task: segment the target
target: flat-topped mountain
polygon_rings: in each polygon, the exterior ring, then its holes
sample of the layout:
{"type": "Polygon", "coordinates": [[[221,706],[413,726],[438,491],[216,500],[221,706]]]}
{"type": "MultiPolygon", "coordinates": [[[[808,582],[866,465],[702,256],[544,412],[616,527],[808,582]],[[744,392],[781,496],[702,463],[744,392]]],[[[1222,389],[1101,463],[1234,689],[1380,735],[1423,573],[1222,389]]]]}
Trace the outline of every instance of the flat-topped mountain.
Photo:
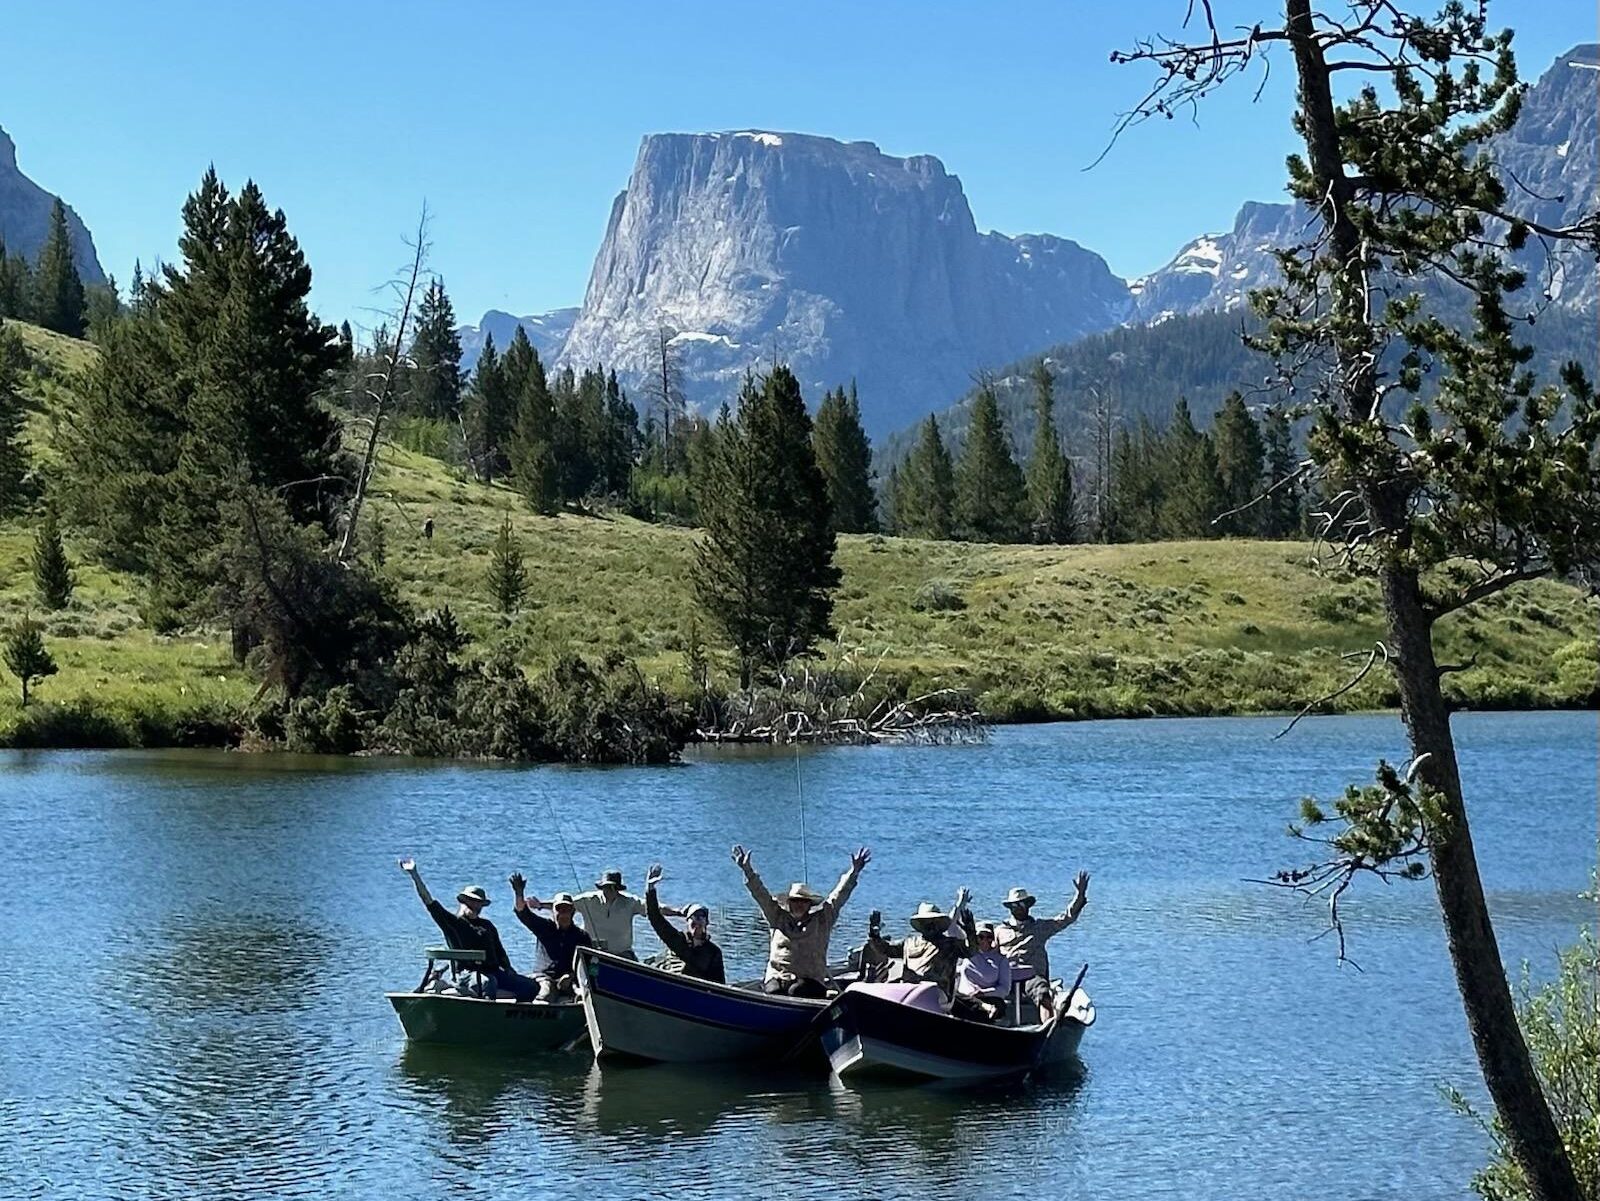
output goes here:
{"type": "MultiPolygon", "coordinates": [[[[50,213],[56,197],[23,174],[18,166],[16,146],[4,129],[0,127],[0,235],[9,254],[23,253],[31,262],[36,260],[48,234],[50,213]]],[[[66,218],[79,274],[85,284],[104,283],[105,276],[97,257],[91,235],[77,214],[67,205],[66,218]]]]}
{"type": "Polygon", "coordinates": [[[706,407],[733,396],[746,372],[781,357],[795,370],[809,396],[856,378],[868,426],[881,433],[926,411],[932,399],[959,393],[977,367],[1115,325],[1131,313],[1130,293],[1099,256],[1062,237],[979,233],[959,180],[932,156],[892,157],[870,144],[790,133],[655,134],[644,139],[627,187],[616,199],[583,303],[560,357],[575,368],[601,362],[638,381],[649,376],[661,326],[670,329],[690,399],[706,407]]]}

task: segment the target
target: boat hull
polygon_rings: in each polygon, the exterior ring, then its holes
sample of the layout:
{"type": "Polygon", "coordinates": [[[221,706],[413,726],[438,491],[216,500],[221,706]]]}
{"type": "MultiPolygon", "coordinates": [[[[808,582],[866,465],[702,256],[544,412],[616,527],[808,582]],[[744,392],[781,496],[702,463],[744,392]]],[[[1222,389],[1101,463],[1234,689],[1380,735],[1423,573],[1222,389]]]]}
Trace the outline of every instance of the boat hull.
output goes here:
{"type": "Polygon", "coordinates": [[[969,1083],[1023,1076],[1050,1062],[1070,1060],[1075,1054],[1085,1025],[1070,1017],[1042,1025],[1015,1028],[991,1025],[914,1007],[893,1000],[848,989],[833,1000],[818,1022],[821,1044],[835,1075],[847,1082],[875,1079],[969,1083]]]}
{"type": "Polygon", "coordinates": [[[827,1002],[763,994],[750,987],[714,984],[585,948],[580,950],[580,996],[596,1057],[623,1057],[653,1062],[774,1061],[796,1055],[811,1039],[811,1024],[827,1002]]]}
{"type": "Polygon", "coordinates": [[[566,1047],[585,1034],[585,1024],[582,1007],[576,1000],[555,1002],[516,1002],[508,999],[492,1000],[443,994],[394,992],[385,994],[396,1012],[408,1040],[421,1043],[484,1047],[515,1053],[549,1052],[566,1047]]]}

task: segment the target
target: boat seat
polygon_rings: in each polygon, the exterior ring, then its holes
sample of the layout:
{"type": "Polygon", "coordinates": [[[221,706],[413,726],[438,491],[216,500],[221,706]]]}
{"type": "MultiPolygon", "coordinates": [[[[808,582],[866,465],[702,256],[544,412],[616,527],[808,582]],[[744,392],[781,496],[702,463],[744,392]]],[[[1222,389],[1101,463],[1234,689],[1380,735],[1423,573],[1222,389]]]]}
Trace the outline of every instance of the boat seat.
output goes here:
{"type": "Polygon", "coordinates": [[[444,980],[447,974],[452,983],[458,980],[462,973],[471,973],[481,977],[488,974],[485,965],[487,954],[484,950],[475,948],[457,948],[446,946],[425,946],[424,951],[427,963],[423,976],[414,992],[428,992],[433,985],[444,980]]]}
{"type": "Polygon", "coordinates": [[[912,983],[850,984],[846,991],[865,993],[912,1007],[942,1014],[947,1012],[940,989],[936,984],[925,982],[912,983]]]}

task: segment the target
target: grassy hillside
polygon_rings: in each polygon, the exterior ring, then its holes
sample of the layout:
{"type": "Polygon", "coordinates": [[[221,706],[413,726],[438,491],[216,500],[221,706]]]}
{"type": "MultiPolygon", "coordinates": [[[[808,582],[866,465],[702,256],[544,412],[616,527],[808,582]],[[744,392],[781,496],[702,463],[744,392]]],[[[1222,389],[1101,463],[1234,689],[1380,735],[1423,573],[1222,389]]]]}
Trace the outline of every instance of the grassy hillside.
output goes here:
{"type": "MultiPolygon", "coordinates": [[[[1010,719],[1112,715],[1228,713],[1286,709],[1337,686],[1350,671],[1338,653],[1369,648],[1380,633],[1376,593],[1369,584],[1316,573],[1305,544],[1240,541],[1053,548],[936,543],[881,537],[844,537],[839,546],[844,579],[835,611],[840,645],[831,651],[903,676],[914,689],[961,684],[977,691],[992,716],[1010,719]]],[[[372,511],[384,516],[388,572],[411,601],[424,608],[448,604],[481,639],[512,638],[529,664],[561,650],[624,653],[669,686],[688,688],[683,659],[694,611],[687,577],[695,532],[616,517],[534,516],[506,488],[463,481],[436,460],[393,449],[384,453],[372,511]],[[503,515],[510,515],[528,559],[530,606],[509,623],[494,615],[484,581],[490,547],[503,515]],[[422,522],[432,517],[435,536],[423,539],[422,522]]],[[[154,713],[160,730],[187,713],[248,703],[257,685],[229,656],[225,631],[156,636],[139,621],[137,582],[87,563],[69,538],[81,581],[70,609],[42,617],[62,672],[39,687],[40,700],[90,699],[126,720],[154,713]]],[[[1595,685],[1595,610],[1574,588],[1548,581],[1523,586],[1473,615],[1457,615],[1441,627],[1441,657],[1477,663],[1448,679],[1453,693],[1475,706],[1576,704],[1591,699],[1595,685]]],[[[87,353],[83,345],[24,329],[37,363],[29,386],[43,402],[33,429],[48,442],[50,395],[87,353]]],[[[29,524],[0,524],[0,621],[10,621],[32,603],[29,524]]],[[[1376,673],[1337,704],[1356,709],[1393,703],[1388,680],[1376,673]]],[[[8,677],[0,709],[0,738],[18,716],[8,677]]]]}

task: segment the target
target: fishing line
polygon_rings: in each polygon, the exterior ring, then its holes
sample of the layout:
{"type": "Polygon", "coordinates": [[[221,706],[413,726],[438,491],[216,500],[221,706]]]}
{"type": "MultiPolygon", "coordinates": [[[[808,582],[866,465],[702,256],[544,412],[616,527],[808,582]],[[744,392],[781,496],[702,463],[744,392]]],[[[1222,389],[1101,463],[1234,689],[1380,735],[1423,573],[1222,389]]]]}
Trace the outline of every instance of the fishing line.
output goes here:
{"type": "Polygon", "coordinates": [[[572,856],[562,831],[559,819],[550,800],[548,792],[541,790],[541,795],[546,805],[547,811],[551,819],[551,824],[556,832],[569,866],[576,890],[581,891],[581,882],[572,856]]]}
{"type": "Polygon", "coordinates": [[[799,812],[799,823],[802,858],[801,880],[809,881],[807,836],[805,814],[804,797],[801,779],[800,746],[796,729],[794,740],[795,755],[794,760],[796,793],[799,812]]]}

